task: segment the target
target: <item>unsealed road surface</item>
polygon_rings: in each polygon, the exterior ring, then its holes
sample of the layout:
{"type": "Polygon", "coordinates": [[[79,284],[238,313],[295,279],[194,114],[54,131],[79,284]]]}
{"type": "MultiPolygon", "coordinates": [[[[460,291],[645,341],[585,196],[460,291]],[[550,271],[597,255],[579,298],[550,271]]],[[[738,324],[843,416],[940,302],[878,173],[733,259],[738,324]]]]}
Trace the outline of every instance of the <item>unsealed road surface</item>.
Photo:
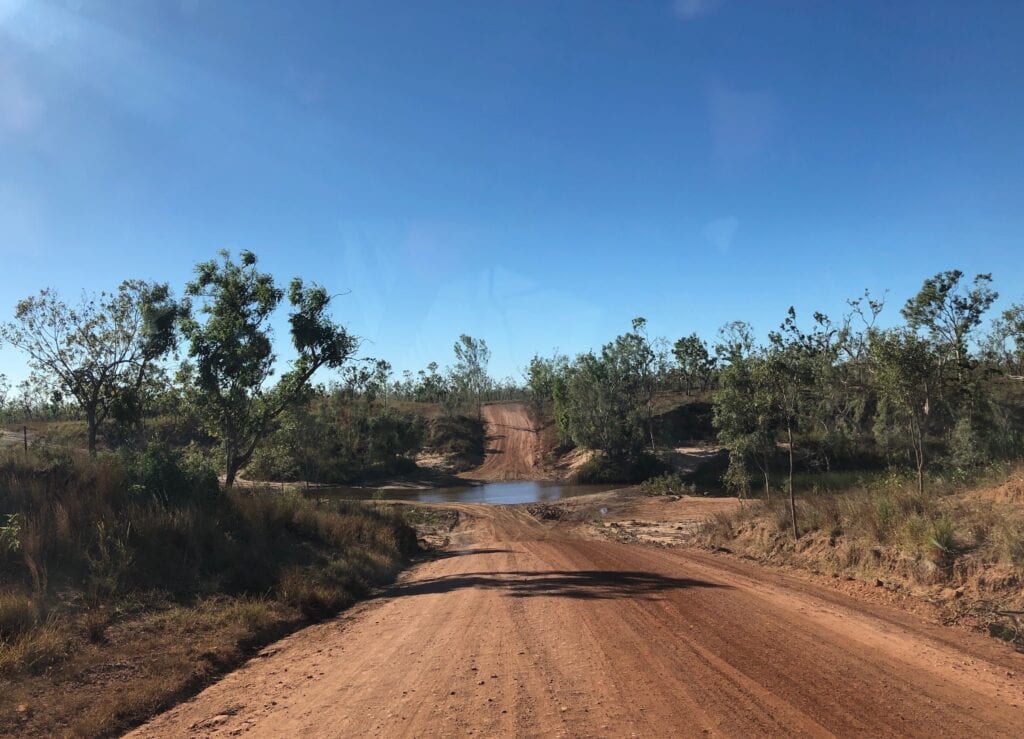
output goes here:
{"type": "Polygon", "coordinates": [[[722,556],[573,538],[556,524],[540,524],[517,508],[465,505],[455,545],[449,554],[416,567],[394,588],[344,617],[291,635],[196,697],[139,728],[139,736],[239,736],[493,736],[1024,736],[1024,658],[993,640],[927,623],[909,614],[861,602],[831,590],[722,556]]]}

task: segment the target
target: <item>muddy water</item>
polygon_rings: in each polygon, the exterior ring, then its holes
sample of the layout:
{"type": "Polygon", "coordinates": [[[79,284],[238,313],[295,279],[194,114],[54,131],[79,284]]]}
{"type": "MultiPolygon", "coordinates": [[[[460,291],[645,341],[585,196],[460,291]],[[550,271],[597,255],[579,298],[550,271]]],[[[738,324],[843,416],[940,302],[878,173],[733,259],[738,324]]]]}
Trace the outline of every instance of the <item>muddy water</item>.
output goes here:
{"type": "Polygon", "coordinates": [[[369,487],[341,487],[320,489],[314,494],[326,497],[363,500],[377,498],[426,502],[453,502],[499,504],[516,504],[559,500],[563,498],[609,490],[615,487],[607,485],[578,485],[541,481],[516,481],[512,482],[493,482],[470,486],[421,489],[380,489],[369,487]]]}

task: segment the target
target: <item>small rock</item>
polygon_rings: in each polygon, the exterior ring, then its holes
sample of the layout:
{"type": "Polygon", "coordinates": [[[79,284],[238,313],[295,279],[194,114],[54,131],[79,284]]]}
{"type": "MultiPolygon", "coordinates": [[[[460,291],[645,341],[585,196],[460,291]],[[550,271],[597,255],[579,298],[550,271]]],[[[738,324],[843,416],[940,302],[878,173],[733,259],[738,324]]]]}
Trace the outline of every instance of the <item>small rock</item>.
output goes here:
{"type": "Polygon", "coordinates": [[[876,587],[883,587],[884,583],[881,579],[877,578],[874,581],[875,588],[876,587]]]}

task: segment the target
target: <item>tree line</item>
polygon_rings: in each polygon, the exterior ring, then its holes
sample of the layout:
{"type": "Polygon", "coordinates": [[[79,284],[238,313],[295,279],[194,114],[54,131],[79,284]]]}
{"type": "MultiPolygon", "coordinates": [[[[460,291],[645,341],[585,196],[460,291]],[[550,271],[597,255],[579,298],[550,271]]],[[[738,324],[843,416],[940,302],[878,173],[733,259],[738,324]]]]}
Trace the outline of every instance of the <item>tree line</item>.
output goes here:
{"type": "Polygon", "coordinates": [[[669,391],[709,395],[719,442],[728,449],[729,463],[722,479],[727,488],[745,496],[758,480],[769,497],[775,476],[782,471],[785,486],[792,494],[794,472],[891,465],[912,467],[922,488],[929,463],[961,468],[1019,455],[1024,443],[1024,385],[1024,304],[1014,304],[984,324],[997,297],[989,273],[969,279],[955,269],[925,279],[919,292],[903,303],[895,326],[880,327],[886,300],[866,294],[847,302],[847,312],[836,321],[816,311],[804,327],[793,308],[760,344],[750,323],[736,320],[720,328],[713,345],[693,333],[674,342],[648,339],[643,318],[634,320],[632,328],[600,349],[575,356],[533,357],[528,370],[528,385],[536,401],[549,409],[565,441],[600,451],[609,461],[634,465],[655,448],[651,398],[669,391]]]}
{"type": "Polygon", "coordinates": [[[331,317],[332,298],[325,288],[294,277],[285,287],[259,268],[256,255],[246,250],[234,255],[222,250],[217,258],[197,264],[179,299],[167,284],[126,279],[113,293],[86,294],[73,305],[48,287],[18,302],[13,320],[0,324],[0,341],[23,351],[32,372],[15,393],[0,374],[0,415],[25,418],[41,411],[50,417],[76,417],[85,421],[87,451],[96,455],[102,433],[122,444],[145,445],[147,427],[170,419],[180,443],[202,439],[219,442],[226,485],[231,488],[240,470],[261,457],[261,467],[270,474],[293,476],[316,469],[318,473],[347,480],[357,467],[382,467],[417,450],[423,437],[422,420],[387,407],[390,399],[422,399],[441,404],[447,413],[468,412],[487,400],[519,393],[511,382],[495,382],[486,374],[490,353],[485,341],[464,335],[454,345],[455,364],[442,373],[435,364],[417,376],[393,381],[387,360],[358,357],[359,340],[331,317]],[[280,374],[271,321],[283,304],[288,308],[288,336],[295,356],[280,374]],[[336,370],[335,380],[328,386],[312,382],[320,369],[336,370]],[[323,469],[328,456],[336,459],[334,471],[323,469]]]}
{"type": "Polygon", "coordinates": [[[1020,454],[1024,438],[1024,303],[990,316],[997,296],[989,273],[969,279],[957,269],[933,275],[900,309],[895,325],[881,327],[887,300],[866,294],[847,302],[847,310],[837,321],[817,311],[804,324],[792,308],[761,343],[749,323],[735,320],[722,327],[711,343],[693,332],[674,341],[650,337],[643,317],[601,348],[575,356],[534,356],[525,371],[525,382],[494,380],[488,373],[490,351],[485,341],[463,334],[453,346],[454,363],[443,370],[436,362],[396,379],[387,360],[358,357],[359,341],[331,317],[332,298],[324,288],[295,278],[285,288],[259,269],[256,255],[245,251],[200,263],[178,299],[168,285],[127,279],[114,292],[87,296],[72,306],[48,288],[17,303],[14,319],[0,325],[0,340],[23,351],[33,372],[16,394],[0,376],[0,413],[24,415],[43,406],[76,414],[85,421],[87,447],[95,454],[101,429],[115,432],[123,443],[145,443],[145,426],[161,417],[187,418],[196,426],[184,436],[217,441],[228,486],[255,459],[268,474],[308,479],[310,474],[342,479],[358,466],[381,467],[418,449],[424,438],[423,423],[397,408],[404,403],[434,403],[450,415],[478,415],[482,402],[530,397],[552,418],[563,445],[594,449],[613,477],[641,477],[657,469],[658,421],[666,395],[694,396],[711,403],[717,441],[729,451],[722,484],[741,496],[760,486],[767,496],[780,487],[792,493],[795,472],[904,465],[914,470],[921,488],[929,465],[964,468],[1020,454]],[[280,375],[270,319],[287,304],[289,335],[295,357],[280,375]],[[328,386],[312,381],[321,368],[336,371],[328,386]],[[349,460],[333,472],[326,469],[328,459],[349,460]]]}

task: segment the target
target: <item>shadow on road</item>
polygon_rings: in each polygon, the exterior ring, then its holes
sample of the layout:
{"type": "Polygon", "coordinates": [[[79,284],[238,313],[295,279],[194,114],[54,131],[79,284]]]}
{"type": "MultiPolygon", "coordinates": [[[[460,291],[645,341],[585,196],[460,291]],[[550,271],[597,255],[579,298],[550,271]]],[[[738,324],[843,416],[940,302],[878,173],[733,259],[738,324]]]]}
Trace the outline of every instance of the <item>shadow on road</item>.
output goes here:
{"type": "Polygon", "coordinates": [[[472,549],[451,549],[431,552],[423,558],[427,560],[434,560],[485,554],[518,553],[518,550],[513,550],[501,548],[474,548],[472,549]]]}
{"type": "Polygon", "coordinates": [[[414,581],[394,586],[386,593],[387,597],[399,597],[442,593],[471,588],[483,588],[503,591],[510,597],[530,597],[541,596],[580,599],[614,599],[619,598],[648,599],[669,591],[691,588],[724,588],[728,586],[687,578],[674,578],[648,572],[592,570],[574,571],[547,571],[539,572],[517,571],[482,573],[466,573],[414,581]]]}

